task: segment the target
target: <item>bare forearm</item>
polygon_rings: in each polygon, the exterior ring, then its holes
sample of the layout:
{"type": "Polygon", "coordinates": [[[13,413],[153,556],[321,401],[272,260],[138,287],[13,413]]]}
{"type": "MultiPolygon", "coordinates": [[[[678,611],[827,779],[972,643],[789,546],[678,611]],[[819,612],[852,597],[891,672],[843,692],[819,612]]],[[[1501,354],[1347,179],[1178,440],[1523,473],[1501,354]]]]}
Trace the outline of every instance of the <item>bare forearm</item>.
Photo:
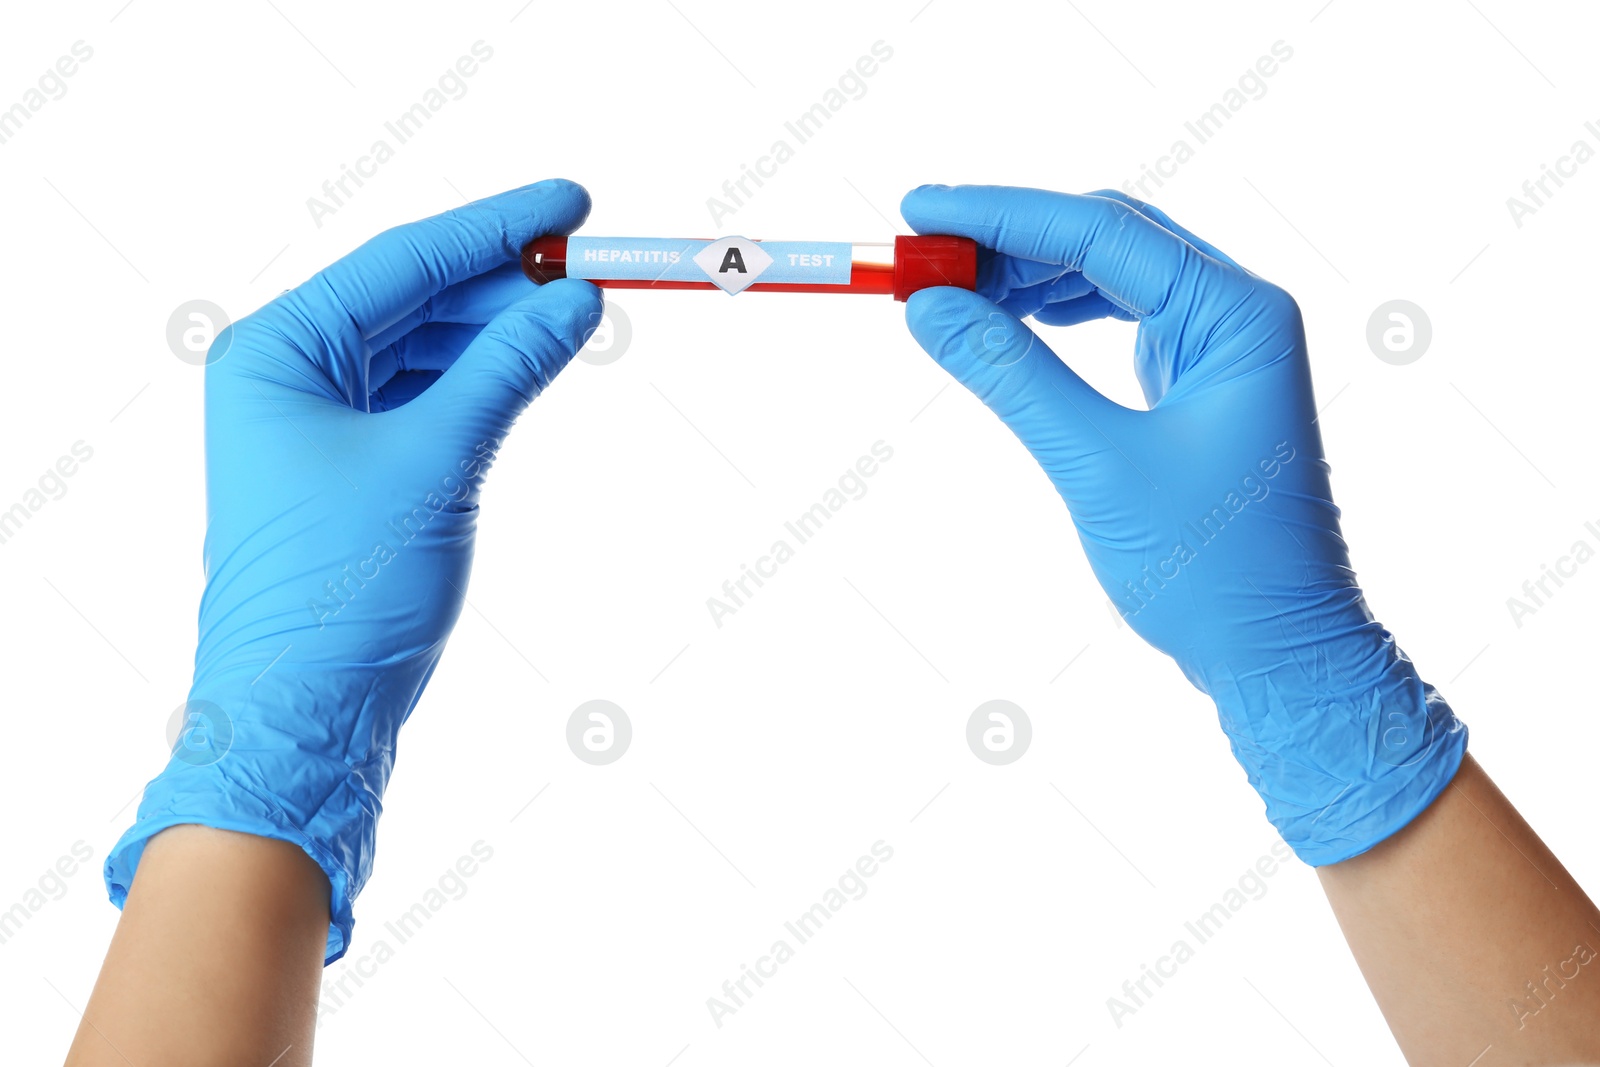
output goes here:
{"type": "Polygon", "coordinates": [[[1363,974],[1409,1062],[1417,1067],[1458,1067],[1481,1060],[1484,1065],[1600,1063],[1600,912],[1469,754],[1450,787],[1411,825],[1365,854],[1318,870],[1322,884],[1363,974]]]}
{"type": "Polygon", "coordinates": [[[149,842],[92,996],[66,1062],[69,1067],[124,1067],[128,1064],[197,1065],[229,1064],[289,1067],[310,1065],[315,1013],[328,925],[328,884],[324,873],[298,848],[285,842],[198,826],[179,826],[161,832],[149,842]]]}

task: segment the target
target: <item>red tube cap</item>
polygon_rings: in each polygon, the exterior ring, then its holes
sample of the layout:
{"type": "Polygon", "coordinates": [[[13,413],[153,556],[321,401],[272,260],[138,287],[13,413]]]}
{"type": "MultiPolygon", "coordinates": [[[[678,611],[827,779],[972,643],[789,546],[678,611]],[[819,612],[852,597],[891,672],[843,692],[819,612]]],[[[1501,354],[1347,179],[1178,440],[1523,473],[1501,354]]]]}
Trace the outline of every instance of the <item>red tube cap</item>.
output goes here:
{"type": "Polygon", "coordinates": [[[936,235],[896,236],[894,256],[895,272],[893,298],[904,303],[913,292],[935,286],[954,286],[975,291],[977,275],[977,245],[971,238],[936,235]]]}

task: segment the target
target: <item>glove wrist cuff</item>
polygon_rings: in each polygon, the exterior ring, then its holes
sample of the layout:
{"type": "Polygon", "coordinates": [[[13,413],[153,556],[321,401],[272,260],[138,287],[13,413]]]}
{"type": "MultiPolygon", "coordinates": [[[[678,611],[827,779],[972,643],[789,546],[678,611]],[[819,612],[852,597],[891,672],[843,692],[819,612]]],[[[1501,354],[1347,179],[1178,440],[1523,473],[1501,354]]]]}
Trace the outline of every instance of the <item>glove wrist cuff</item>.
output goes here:
{"type": "Polygon", "coordinates": [[[1409,823],[1450,784],[1466,752],[1468,731],[1439,692],[1418,677],[1412,662],[1389,639],[1382,669],[1370,684],[1353,684],[1339,676],[1338,684],[1312,689],[1302,671],[1244,675],[1217,695],[1219,717],[1249,781],[1265,801],[1268,818],[1301,859],[1314,867],[1332,864],[1365,852],[1409,823]]]}

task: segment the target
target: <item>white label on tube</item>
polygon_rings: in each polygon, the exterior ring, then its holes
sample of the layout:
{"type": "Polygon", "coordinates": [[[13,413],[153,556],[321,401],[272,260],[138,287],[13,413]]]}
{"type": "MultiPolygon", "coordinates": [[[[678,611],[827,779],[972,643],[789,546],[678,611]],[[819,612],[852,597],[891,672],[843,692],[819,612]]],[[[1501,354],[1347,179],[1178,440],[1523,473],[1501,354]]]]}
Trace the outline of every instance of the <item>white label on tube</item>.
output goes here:
{"type": "Polygon", "coordinates": [[[566,276],[582,279],[710,282],[733,295],[754,283],[846,285],[850,282],[852,246],[846,242],[754,241],[734,235],[713,241],[652,238],[614,238],[573,236],[567,239],[566,276]]]}

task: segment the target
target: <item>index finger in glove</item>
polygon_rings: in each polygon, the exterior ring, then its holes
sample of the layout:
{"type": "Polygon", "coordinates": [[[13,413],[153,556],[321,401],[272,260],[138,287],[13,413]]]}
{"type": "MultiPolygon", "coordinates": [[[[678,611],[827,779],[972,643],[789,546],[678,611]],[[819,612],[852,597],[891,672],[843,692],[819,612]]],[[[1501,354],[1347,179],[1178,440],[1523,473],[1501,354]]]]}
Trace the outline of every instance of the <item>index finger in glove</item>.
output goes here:
{"type": "Polygon", "coordinates": [[[1109,299],[1141,318],[1159,315],[1176,289],[1200,283],[1234,285],[1243,277],[1125,203],[1110,198],[998,186],[925,186],[909,192],[901,204],[902,214],[915,231],[966,236],[1002,254],[1078,270],[1109,299]]]}

